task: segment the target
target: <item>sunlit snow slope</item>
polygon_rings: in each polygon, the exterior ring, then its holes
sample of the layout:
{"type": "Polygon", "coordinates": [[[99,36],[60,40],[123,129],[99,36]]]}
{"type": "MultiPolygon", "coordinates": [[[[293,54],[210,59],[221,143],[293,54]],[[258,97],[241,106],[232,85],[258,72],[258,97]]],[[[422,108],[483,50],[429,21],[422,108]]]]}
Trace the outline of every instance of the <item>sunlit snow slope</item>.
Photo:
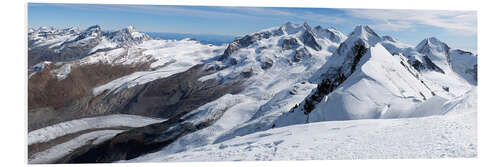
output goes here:
{"type": "Polygon", "coordinates": [[[343,159],[428,158],[463,157],[477,157],[477,114],[476,110],[477,104],[477,95],[474,89],[462,96],[446,102],[433,105],[432,109],[440,111],[447,114],[427,117],[395,119],[373,119],[342,121],[331,121],[289,126],[255,133],[225,141],[221,143],[212,144],[178,153],[170,153],[162,151],[137,158],[128,162],[173,161],[212,161],[241,160],[310,160],[343,159]]]}

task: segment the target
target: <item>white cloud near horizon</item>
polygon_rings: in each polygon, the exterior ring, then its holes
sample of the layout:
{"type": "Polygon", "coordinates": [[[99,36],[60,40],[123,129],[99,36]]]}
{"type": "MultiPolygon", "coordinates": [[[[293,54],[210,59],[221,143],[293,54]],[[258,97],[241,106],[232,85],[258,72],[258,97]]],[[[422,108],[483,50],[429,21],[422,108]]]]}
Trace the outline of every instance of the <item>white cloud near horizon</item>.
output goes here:
{"type": "Polygon", "coordinates": [[[451,11],[419,10],[394,10],[372,9],[348,9],[350,10],[345,10],[348,15],[359,18],[373,20],[377,22],[373,27],[383,30],[387,30],[396,31],[414,28],[418,24],[442,28],[450,32],[459,33],[466,35],[475,35],[477,32],[477,15],[475,11],[451,11]]]}

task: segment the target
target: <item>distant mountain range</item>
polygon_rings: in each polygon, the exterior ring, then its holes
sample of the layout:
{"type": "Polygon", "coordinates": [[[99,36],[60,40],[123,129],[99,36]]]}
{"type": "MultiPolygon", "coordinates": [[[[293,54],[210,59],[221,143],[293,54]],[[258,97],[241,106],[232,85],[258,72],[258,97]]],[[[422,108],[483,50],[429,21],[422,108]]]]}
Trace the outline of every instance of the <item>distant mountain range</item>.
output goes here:
{"type": "Polygon", "coordinates": [[[194,34],[174,33],[153,32],[146,32],[144,33],[154,38],[159,38],[167,40],[181,40],[187,38],[191,38],[196,40],[203,44],[208,44],[219,45],[231,43],[235,38],[235,36],[223,35],[200,34],[194,34]]]}

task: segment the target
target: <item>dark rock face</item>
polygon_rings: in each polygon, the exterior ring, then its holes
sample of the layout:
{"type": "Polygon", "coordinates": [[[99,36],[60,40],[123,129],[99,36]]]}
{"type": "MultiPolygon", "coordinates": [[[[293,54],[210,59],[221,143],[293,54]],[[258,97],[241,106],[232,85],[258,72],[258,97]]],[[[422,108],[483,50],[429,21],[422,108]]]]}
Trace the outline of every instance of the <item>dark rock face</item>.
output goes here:
{"type": "Polygon", "coordinates": [[[230,43],[228,47],[224,52],[220,59],[221,60],[223,60],[229,57],[229,56],[240,48],[248,47],[249,46],[257,41],[262,39],[266,39],[270,38],[273,34],[270,32],[258,32],[260,33],[255,33],[251,35],[247,35],[241,38],[235,40],[231,43],[230,43]]]}
{"type": "Polygon", "coordinates": [[[345,43],[341,43],[341,44],[338,49],[337,52],[338,55],[342,55],[346,54],[347,55],[345,60],[344,61],[343,66],[341,72],[345,74],[343,75],[349,76],[355,69],[362,56],[365,54],[370,46],[367,42],[361,39],[360,39],[355,42],[354,41],[354,46],[349,46],[345,43]]]}
{"type": "Polygon", "coordinates": [[[412,61],[408,60],[411,65],[417,70],[420,71],[424,69],[425,69],[425,67],[423,63],[417,60],[412,61]]]}
{"type": "Polygon", "coordinates": [[[425,63],[425,68],[431,70],[439,72],[444,74],[445,72],[431,61],[428,57],[429,56],[423,56],[425,63]]]}
{"type": "Polygon", "coordinates": [[[273,65],[273,60],[267,57],[260,57],[261,67],[261,68],[265,70],[271,68],[273,65]]]}
{"type": "Polygon", "coordinates": [[[352,64],[350,70],[351,75],[355,70],[355,69],[361,58],[367,51],[367,48],[363,45],[355,45],[353,48],[354,57],[352,61],[352,64]]]}
{"type": "Polygon", "coordinates": [[[475,81],[477,82],[478,79],[477,74],[477,64],[475,64],[472,69],[467,69],[465,72],[468,74],[472,75],[475,81]]]}
{"type": "Polygon", "coordinates": [[[304,45],[308,46],[317,51],[321,50],[321,46],[317,43],[316,38],[316,36],[312,31],[311,27],[305,23],[304,24],[304,28],[305,26],[306,30],[302,35],[302,40],[304,44],[304,45]]]}
{"type": "Polygon", "coordinates": [[[283,50],[294,49],[298,48],[300,45],[297,40],[296,38],[291,38],[287,39],[284,39],[282,42],[282,48],[283,50]]]}
{"type": "Polygon", "coordinates": [[[292,59],[293,62],[299,62],[305,58],[307,57],[311,57],[311,56],[310,52],[307,49],[307,48],[302,47],[304,48],[301,48],[296,50],[292,59]]]}

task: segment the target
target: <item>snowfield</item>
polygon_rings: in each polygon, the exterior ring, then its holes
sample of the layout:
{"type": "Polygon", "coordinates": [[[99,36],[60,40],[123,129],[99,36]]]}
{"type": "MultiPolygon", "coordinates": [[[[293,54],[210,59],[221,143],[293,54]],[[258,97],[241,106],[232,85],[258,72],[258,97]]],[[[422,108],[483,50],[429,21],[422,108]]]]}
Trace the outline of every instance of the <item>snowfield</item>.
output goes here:
{"type": "Polygon", "coordinates": [[[60,123],[32,131],[28,133],[28,145],[46,142],[65,135],[85,130],[92,129],[104,128],[119,127],[121,126],[126,127],[140,127],[155,123],[165,121],[162,119],[158,119],[145,117],[141,116],[121,114],[116,114],[112,115],[102,116],[78,119],[60,123]]]}
{"type": "Polygon", "coordinates": [[[112,64],[132,64],[143,63],[151,61],[153,63],[149,66],[154,71],[138,71],[126,76],[121,77],[105,84],[97,87],[93,89],[93,94],[98,95],[107,90],[118,92],[118,91],[138,85],[144,84],[151,81],[167,77],[177,73],[183,72],[196,65],[201,64],[205,61],[221,54],[225,46],[204,45],[196,41],[186,39],[181,41],[171,40],[148,40],[141,44],[131,47],[126,50],[122,48],[115,49],[107,52],[99,52],[81,60],[81,64],[89,64],[101,62],[112,64]]]}
{"type": "Polygon", "coordinates": [[[143,156],[132,160],[119,162],[149,162],[186,161],[216,161],[269,160],[320,160],[343,159],[382,159],[405,158],[435,158],[464,157],[468,158],[477,156],[477,132],[476,91],[472,90],[462,97],[449,101],[441,108],[433,108],[439,110],[448,110],[447,114],[417,118],[387,119],[374,119],[320,122],[282,127],[238,137],[220,143],[216,143],[171,154],[167,151],[161,151],[143,156]]]}

